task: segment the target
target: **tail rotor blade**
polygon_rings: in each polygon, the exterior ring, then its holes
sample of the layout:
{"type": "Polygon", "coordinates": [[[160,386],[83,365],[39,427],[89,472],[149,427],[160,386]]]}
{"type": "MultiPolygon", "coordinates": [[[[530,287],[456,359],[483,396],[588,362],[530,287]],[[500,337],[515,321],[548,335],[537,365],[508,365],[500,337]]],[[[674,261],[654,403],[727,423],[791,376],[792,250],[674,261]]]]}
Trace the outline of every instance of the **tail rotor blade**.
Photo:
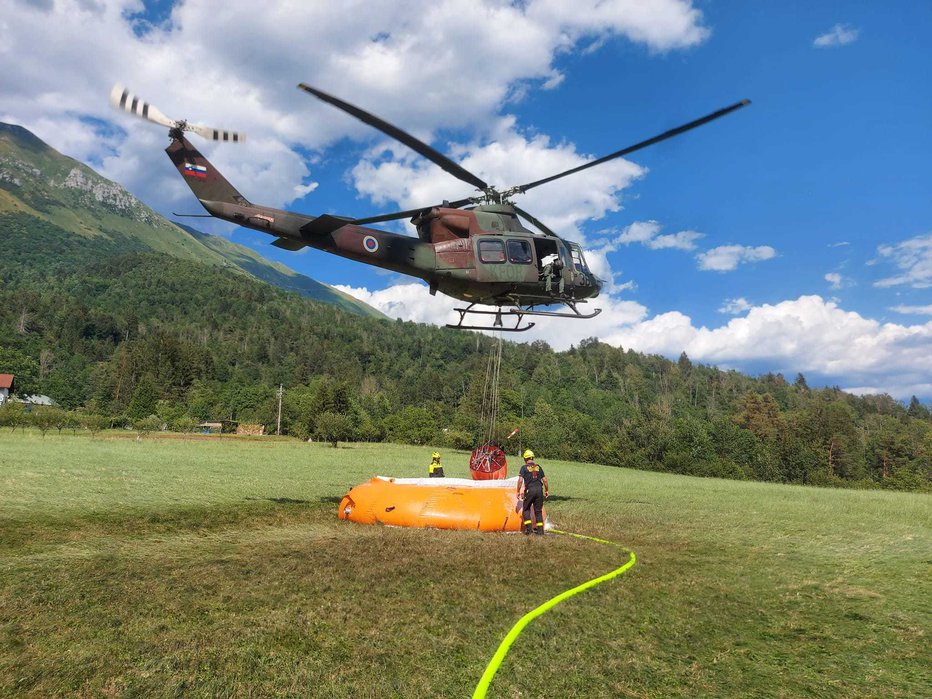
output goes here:
{"type": "Polygon", "coordinates": [[[142,100],[120,84],[114,86],[110,94],[110,103],[113,108],[132,114],[137,117],[171,128],[176,124],[153,105],[142,100]]]}
{"type": "Polygon", "coordinates": [[[196,133],[206,139],[210,140],[226,142],[241,143],[245,140],[246,135],[242,133],[229,131],[196,125],[187,124],[182,129],[196,133]]]}

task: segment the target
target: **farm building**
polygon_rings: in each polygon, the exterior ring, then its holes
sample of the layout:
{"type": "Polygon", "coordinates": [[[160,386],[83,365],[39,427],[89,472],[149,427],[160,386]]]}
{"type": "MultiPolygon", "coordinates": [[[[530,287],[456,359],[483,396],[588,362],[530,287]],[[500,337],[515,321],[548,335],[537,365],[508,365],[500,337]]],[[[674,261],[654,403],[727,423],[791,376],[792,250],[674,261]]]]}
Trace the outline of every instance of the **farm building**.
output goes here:
{"type": "Polygon", "coordinates": [[[15,375],[10,374],[0,374],[0,405],[3,405],[8,399],[14,388],[15,375]]]}
{"type": "Polygon", "coordinates": [[[226,420],[217,420],[215,421],[206,421],[199,424],[197,426],[204,434],[226,433],[234,433],[238,424],[236,421],[226,420]]]}

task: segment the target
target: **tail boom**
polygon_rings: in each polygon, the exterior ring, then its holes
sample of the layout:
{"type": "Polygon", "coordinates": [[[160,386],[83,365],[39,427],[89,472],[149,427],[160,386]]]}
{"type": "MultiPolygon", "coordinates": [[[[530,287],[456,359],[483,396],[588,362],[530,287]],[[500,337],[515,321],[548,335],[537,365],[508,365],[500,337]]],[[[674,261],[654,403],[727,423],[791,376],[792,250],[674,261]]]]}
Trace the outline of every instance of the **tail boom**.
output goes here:
{"type": "Polygon", "coordinates": [[[412,237],[354,225],[352,220],[328,215],[313,217],[250,203],[184,136],[174,139],[166,151],[178,171],[203,206],[211,216],[278,237],[273,244],[284,249],[297,250],[307,246],[357,261],[425,279],[435,270],[436,257],[433,246],[412,237]]]}

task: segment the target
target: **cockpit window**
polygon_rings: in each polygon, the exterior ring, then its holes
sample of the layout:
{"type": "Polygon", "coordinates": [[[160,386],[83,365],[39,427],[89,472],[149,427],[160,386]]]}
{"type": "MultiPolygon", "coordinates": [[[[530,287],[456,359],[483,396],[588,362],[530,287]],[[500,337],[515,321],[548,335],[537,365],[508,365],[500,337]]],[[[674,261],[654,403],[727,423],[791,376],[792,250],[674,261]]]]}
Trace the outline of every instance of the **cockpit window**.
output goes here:
{"type": "Polygon", "coordinates": [[[509,262],[516,264],[530,264],[532,260],[531,246],[529,241],[521,240],[507,240],[507,252],[509,262]]]}
{"type": "Polygon", "coordinates": [[[576,269],[589,275],[589,269],[583,256],[581,248],[576,245],[571,245],[571,255],[576,269]]]}

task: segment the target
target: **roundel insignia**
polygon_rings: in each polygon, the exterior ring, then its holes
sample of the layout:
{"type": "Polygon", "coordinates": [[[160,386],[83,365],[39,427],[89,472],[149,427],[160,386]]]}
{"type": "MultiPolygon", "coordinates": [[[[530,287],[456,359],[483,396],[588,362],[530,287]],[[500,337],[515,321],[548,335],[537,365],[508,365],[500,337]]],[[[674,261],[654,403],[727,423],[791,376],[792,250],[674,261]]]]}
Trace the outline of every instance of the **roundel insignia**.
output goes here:
{"type": "Polygon", "coordinates": [[[377,251],[379,247],[379,243],[377,239],[370,235],[364,236],[363,243],[364,247],[368,252],[373,253],[377,251]]]}

